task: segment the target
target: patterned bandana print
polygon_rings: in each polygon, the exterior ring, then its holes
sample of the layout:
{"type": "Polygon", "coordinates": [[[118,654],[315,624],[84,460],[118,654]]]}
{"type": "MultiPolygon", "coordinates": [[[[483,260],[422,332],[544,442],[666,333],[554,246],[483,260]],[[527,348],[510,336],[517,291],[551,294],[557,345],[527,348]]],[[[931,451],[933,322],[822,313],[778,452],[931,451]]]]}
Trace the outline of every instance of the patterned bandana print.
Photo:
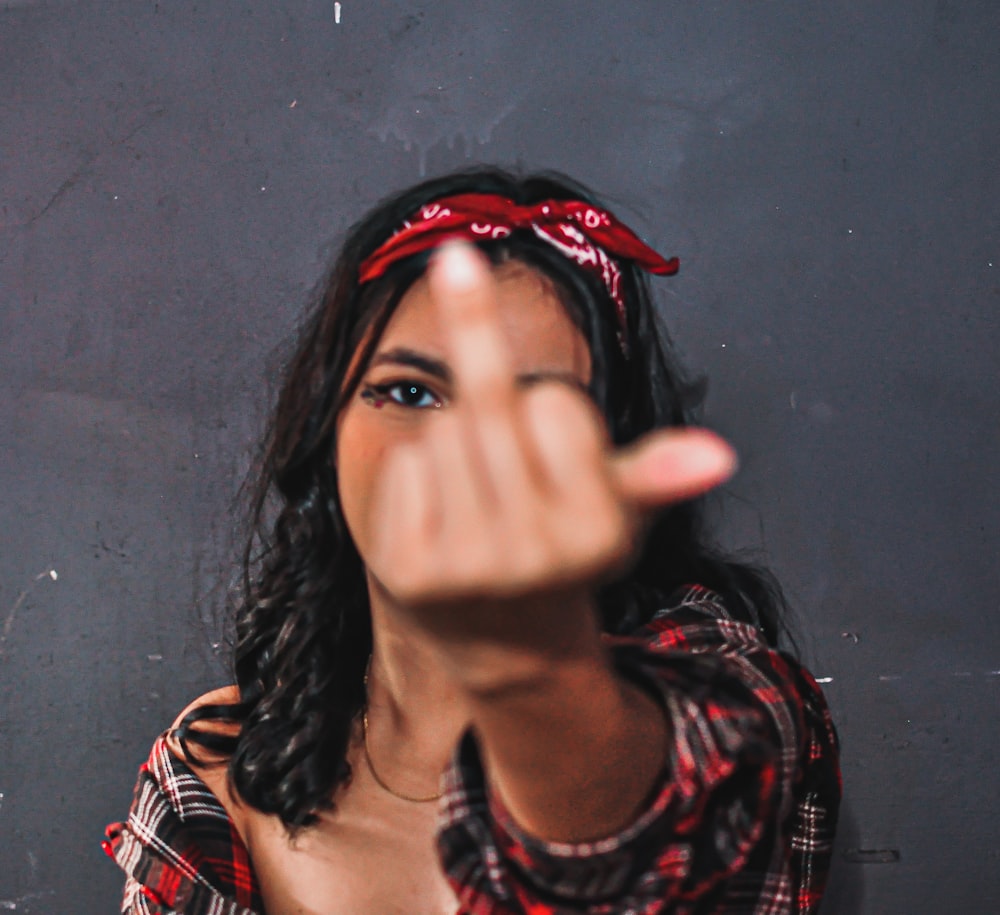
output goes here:
{"type": "Polygon", "coordinates": [[[616,312],[623,344],[627,325],[625,300],[620,288],[621,271],[615,258],[627,259],[648,272],[660,275],[674,275],[680,266],[677,258],[666,259],[648,246],[608,211],[580,201],[566,200],[547,200],[531,205],[519,205],[501,195],[470,193],[447,197],[425,205],[359,266],[359,282],[364,283],[383,275],[394,262],[435,247],[452,238],[461,238],[472,241],[502,239],[518,229],[530,229],[538,237],[599,278],[616,304],[616,312]]]}

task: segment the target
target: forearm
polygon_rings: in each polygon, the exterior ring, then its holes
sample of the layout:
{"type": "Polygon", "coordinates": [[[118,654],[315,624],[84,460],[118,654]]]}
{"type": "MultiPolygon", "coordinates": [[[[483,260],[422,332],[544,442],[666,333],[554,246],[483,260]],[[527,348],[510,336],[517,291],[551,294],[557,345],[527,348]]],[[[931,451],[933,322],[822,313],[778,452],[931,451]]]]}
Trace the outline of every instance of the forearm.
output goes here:
{"type": "Polygon", "coordinates": [[[554,658],[527,659],[522,651],[504,666],[501,652],[494,646],[488,667],[498,672],[490,677],[479,671],[477,687],[467,689],[473,726],[480,744],[489,783],[519,826],[538,838],[567,842],[591,840],[611,835],[633,822],[665,764],[667,741],[665,713],[650,696],[617,675],[595,625],[592,636],[567,633],[554,658]]]}

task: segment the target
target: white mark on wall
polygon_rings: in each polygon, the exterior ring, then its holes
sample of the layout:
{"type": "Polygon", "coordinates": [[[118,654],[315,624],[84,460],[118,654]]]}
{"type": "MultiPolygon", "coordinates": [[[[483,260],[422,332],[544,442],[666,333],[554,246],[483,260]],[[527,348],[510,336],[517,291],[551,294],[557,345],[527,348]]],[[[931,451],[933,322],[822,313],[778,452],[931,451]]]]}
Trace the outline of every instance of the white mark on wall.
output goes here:
{"type": "Polygon", "coordinates": [[[334,2],[334,18],[335,24],[341,24],[341,18],[342,6],[340,2],[334,2]]]}
{"type": "MultiPolygon", "coordinates": [[[[911,674],[901,673],[887,674],[878,674],[878,680],[882,682],[892,682],[901,680],[907,678],[911,674]]],[[[968,679],[972,679],[978,676],[975,672],[969,671],[955,671],[950,674],[951,678],[968,679]]],[[[982,675],[985,678],[994,678],[1000,676],[1000,670],[984,671],[982,675]]],[[[926,679],[927,675],[923,673],[919,679],[926,679]]]]}
{"type": "Polygon", "coordinates": [[[0,900],[0,909],[11,911],[16,911],[20,904],[34,900],[54,895],[54,890],[46,890],[26,894],[12,899],[0,900]]]}
{"type": "Polygon", "coordinates": [[[58,574],[55,569],[46,569],[35,576],[27,588],[22,590],[14,602],[4,621],[3,627],[0,631],[0,661],[5,657],[6,645],[18,612],[24,602],[34,589],[37,583],[43,579],[48,579],[54,581],[58,580],[58,574]]]}
{"type": "Polygon", "coordinates": [[[438,84],[422,92],[409,91],[398,99],[394,99],[382,114],[372,117],[370,129],[384,144],[393,140],[401,142],[406,152],[416,151],[420,177],[427,174],[427,158],[429,151],[439,144],[445,144],[449,150],[460,144],[467,158],[478,157],[477,149],[489,145],[495,130],[517,107],[517,100],[506,101],[495,92],[476,92],[476,87],[458,83],[450,85],[438,84]]]}
{"type": "Polygon", "coordinates": [[[826,677],[817,677],[816,680],[817,683],[829,683],[833,682],[833,677],[828,676],[826,677]]]}

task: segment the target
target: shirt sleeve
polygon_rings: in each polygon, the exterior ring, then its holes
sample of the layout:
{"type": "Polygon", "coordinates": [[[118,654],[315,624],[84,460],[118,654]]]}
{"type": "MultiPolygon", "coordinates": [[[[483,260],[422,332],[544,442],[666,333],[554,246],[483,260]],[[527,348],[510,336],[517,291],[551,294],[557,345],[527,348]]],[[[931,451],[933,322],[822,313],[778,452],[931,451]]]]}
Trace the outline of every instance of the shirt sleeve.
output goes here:
{"type": "MultiPolygon", "coordinates": [[[[737,911],[704,903],[727,895],[727,883],[753,860],[757,880],[743,883],[743,912],[757,911],[762,894],[788,885],[788,838],[780,826],[794,819],[794,788],[809,750],[800,678],[793,661],[767,647],[754,627],[731,619],[711,592],[691,591],[688,599],[659,615],[632,640],[613,640],[613,658],[621,674],[649,691],[663,708],[669,731],[668,761],[635,822],[618,834],[585,844],[542,841],[521,829],[488,787],[474,737],[466,734],[447,775],[438,845],[443,865],[465,908],[474,915],[560,915],[571,912],[593,915],[737,911]]],[[[767,911],[793,911],[780,906],[767,911]]]]}
{"type": "Polygon", "coordinates": [[[155,742],[149,760],[140,768],[128,819],[108,826],[103,848],[125,872],[126,878],[121,915],[257,915],[264,910],[247,851],[231,819],[210,789],[185,763],[171,752],[164,735],[155,742]]]}

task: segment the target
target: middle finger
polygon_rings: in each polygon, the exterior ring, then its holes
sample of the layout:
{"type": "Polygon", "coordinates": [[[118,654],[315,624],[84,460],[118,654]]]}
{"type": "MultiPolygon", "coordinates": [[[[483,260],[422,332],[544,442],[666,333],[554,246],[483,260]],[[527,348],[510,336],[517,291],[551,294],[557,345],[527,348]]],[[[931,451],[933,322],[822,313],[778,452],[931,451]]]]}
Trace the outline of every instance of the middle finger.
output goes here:
{"type": "Polygon", "coordinates": [[[428,272],[430,291],[443,324],[447,356],[452,370],[456,393],[456,406],[464,411],[508,413],[512,408],[516,387],[512,363],[499,318],[496,285],[489,263],[473,246],[462,242],[448,242],[435,254],[428,272]]]}

